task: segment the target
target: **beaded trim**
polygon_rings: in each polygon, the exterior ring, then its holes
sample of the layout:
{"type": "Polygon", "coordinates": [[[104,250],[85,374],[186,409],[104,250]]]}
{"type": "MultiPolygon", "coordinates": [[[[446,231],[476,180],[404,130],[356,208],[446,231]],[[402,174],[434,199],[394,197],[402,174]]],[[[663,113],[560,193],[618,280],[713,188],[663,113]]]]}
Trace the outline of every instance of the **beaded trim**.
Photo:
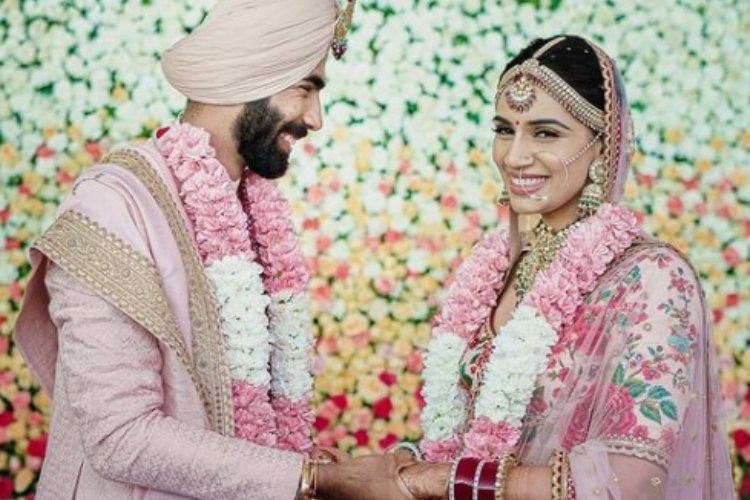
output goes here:
{"type": "Polygon", "coordinates": [[[548,93],[577,119],[595,131],[604,131],[606,126],[604,113],[589,102],[552,70],[545,66],[541,65],[537,59],[531,58],[512,68],[503,76],[498,85],[496,102],[504,93],[511,108],[520,112],[524,112],[530,108],[535,98],[532,84],[536,84],[548,93]]]}

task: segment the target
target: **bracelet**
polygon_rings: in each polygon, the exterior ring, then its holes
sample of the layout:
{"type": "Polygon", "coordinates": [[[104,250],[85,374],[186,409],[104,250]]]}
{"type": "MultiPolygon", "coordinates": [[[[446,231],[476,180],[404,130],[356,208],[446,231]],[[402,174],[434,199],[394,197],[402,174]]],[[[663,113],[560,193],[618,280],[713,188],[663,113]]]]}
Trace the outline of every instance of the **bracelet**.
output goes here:
{"type": "Polygon", "coordinates": [[[567,492],[563,486],[564,480],[563,481],[564,468],[566,461],[566,453],[560,450],[553,454],[550,460],[551,472],[551,500],[565,500],[567,496],[567,492]]]}
{"type": "Polygon", "coordinates": [[[564,486],[567,491],[567,495],[563,498],[566,500],[575,500],[576,496],[574,483],[572,475],[572,470],[570,466],[569,455],[568,457],[567,464],[567,468],[565,472],[564,479],[564,486]]]}
{"type": "Polygon", "coordinates": [[[472,483],[472,500],[478,500],[479,488],[479,484],[482,471],[487,461],[481,460],[478,464],[474,472],[474,475],[472,483]]]}
{"type": "Polygon", "coordinates": [[[394,453],[399,450],[405,450],[410,452],[417,461],[423,461],[423,456],[417,445],[411,442],[403,441],[398,443],[389,449],[387,453],[394,453]]]}
{"type": "Polygon", "coordinates": [[[473,457],[465,457],[458,460],[454,481],[453,491],[454,495],[454,500],[472,500],[474,488],[474,479],[478,465],[480,464],[480,460],[473,457]]]}
{"type": "Polygon", "coordinates": [[[317,485],[319,465],[322,461],[306,459],[303,464],[298,497],[303,500],[310,500],[314,498],[317,490],[317,485]]]}
{"type": "Polygon", "coordinates": [[[477,490],[477,500],[494,500],[496,491],[495,488],[496,477],[499,466],[499,462],[492,461],[485,464],[481,471],[477,490]]]}
{"type": "Polygon", "coordinates": [[[452,465],[448,481],[446,487],[446,495],[449,500],[456,500],[455,495],[455,484],[457,469],[460,460],[455,460],[452,465]]]}
{"type": "Polygon", "coordinates": [[[507,500],[507,481],[510,470],[516,467],[518,463],[514,453],[506,452],[501,457],[496,475],[495,490],[495,500],[507,500]]]}

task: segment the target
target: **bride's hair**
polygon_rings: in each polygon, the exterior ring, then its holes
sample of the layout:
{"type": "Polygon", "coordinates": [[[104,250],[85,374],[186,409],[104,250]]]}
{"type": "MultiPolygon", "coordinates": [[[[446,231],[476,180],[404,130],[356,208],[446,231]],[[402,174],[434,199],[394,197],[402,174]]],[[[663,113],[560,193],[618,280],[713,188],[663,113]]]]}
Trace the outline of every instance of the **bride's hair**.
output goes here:
{"type": "Polygon", "coordinates": [[[557,35],[549,38],[535,40],[517,54],[506,66],[503,71],[503,75],[511,68],[522,63],[533,56],[533,54],[551,40],[564,36],[565,39],[554,45],[538,57],[539,63],[551,69],[564,80],[583,97],[600,110],[604,110],[604,84],[601,70],[596,53],[590,44],[583,38],[574,35],[557,35]]]}

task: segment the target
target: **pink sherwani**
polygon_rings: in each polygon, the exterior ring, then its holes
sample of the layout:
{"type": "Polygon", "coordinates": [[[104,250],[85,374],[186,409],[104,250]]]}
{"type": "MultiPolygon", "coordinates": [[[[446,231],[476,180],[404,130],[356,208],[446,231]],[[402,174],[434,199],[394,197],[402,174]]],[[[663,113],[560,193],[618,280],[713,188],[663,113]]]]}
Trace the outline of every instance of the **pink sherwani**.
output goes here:
{"type": "Polygon", "coordinates": [[[183,213],[172,175],[152,142],[130,148],[149,160],[131,169],[104,163],[82,174],[69,198],[62,204],[58,219],[32,250],[33,274],[16,327],[16,342],[45,389],[53,395],[53,406],[50,439],[37,494],[38,500],[207,498],[214,499],[294,499],[299,481],[302,457],[294,453],[258,446],[233,437],[231,392],[215,310],[206,299],[206,285],[196,267],[195,251],[175,234],[192,237],[192,229],[183,213]]]}

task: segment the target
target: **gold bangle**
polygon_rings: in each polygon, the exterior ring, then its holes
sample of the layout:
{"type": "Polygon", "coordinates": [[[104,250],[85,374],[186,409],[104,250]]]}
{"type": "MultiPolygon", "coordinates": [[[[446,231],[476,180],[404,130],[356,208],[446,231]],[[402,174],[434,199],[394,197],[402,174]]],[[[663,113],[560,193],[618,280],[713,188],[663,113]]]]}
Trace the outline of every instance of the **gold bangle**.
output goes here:
{"type": "Polygon", "coordinates": [[[562,500],[566,498],[563,495],[563,466],[566,459],[566,454],[562,451],[557,451],[552,456],[549,463],[551,468],[551,500],[562,500]]]}
{"type": "Polygon", "coordinates": [[[507,500],[507,480],[510,471],[518,465],[517,459],[513,453],[507,452],[501,456],[498,466],[495,485],[495,500],[507,500]]]}
{"type": "Polygon", "coordinates": [[[314,498],[317,479],[317,471],[314,471],[313,466],[317,466],[317,461],[306,459],[304,460],[302,471],[299,492],[299,498],[303,500],[310,500],[314,498]]]}

